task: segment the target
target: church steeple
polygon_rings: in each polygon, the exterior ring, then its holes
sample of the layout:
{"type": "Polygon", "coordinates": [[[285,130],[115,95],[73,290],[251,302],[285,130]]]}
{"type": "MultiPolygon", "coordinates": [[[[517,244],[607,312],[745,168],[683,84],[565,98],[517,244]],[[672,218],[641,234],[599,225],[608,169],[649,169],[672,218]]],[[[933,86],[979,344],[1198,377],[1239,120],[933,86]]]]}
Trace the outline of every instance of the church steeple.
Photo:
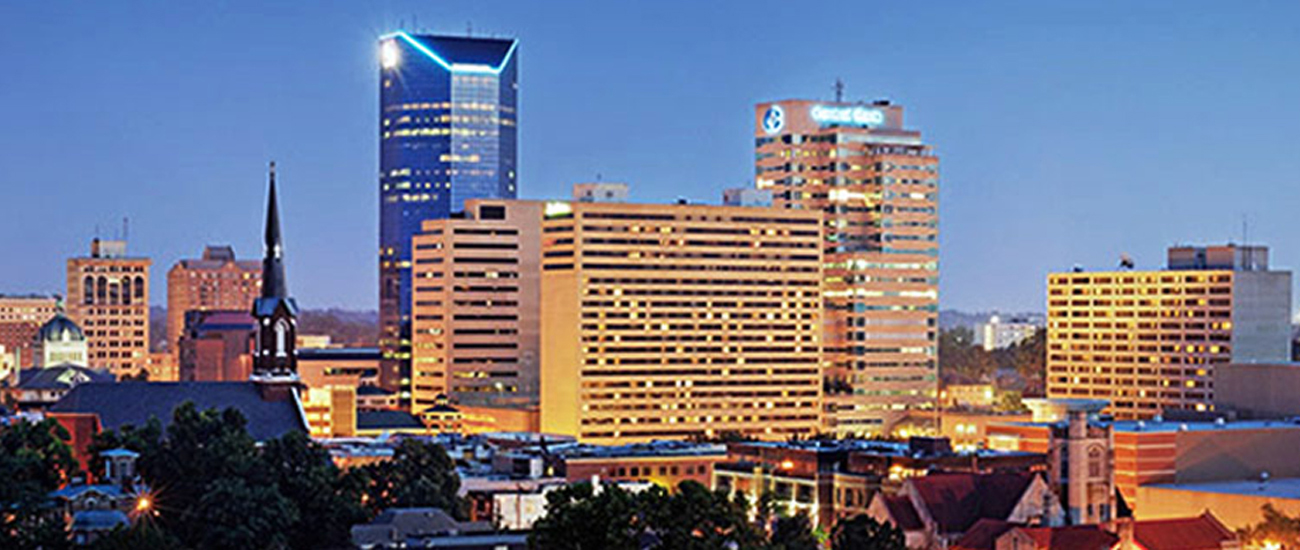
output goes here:
{"type": "Polygon", "coordinates": [[[256,346],[251,379],[255,381],[273,385],[296,384],[298,379],[296,369],[296,317],[298,309],[294,300],[288,296],[283,260],[283,250],[278,211],[274,161],[270,165],[261,297],[255,300],[252,313],[257,321],[256,346]]]}
{"type": "Polygon", "coordinates": [[[275,163],[271,161],[269,171],[269,190],[264,242],[264,252],[262,282],[262,298],[288,298],[288,293],[283,262],[283,247],[281,235],[276,194],[276,180],[275,163]]]}

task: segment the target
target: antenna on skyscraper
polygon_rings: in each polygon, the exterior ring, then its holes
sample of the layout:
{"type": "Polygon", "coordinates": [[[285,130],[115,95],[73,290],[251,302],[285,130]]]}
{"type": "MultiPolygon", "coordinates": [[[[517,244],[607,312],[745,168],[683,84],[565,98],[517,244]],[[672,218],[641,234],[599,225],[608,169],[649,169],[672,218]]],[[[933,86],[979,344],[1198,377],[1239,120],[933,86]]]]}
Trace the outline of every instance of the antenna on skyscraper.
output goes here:
{"type": "Polygon", "coordinates": [[[841,78],[837,77],[833,86],[835,96],[836,103],[843,102],[843,97],[845,85],[841,78]]]}
{"type": "Polygon", "coordinates": [[[1244,246],[1248,245],[1248,215],[1243,213],[1242,218],[1242,245],[1244,246]]]}
{"type": "Polygon", "coordinates": [[[472,33],[473,29],[472,25],[472,21],[467,21],[467,24],[466,33],[467,38],[472,38],[472,33]]]}
{"type": "Polygon", "coordinates": [[[129,224],[129,217],[124,217],[123,220],[121,240],[126,241],[128,240],[129,224]]]}

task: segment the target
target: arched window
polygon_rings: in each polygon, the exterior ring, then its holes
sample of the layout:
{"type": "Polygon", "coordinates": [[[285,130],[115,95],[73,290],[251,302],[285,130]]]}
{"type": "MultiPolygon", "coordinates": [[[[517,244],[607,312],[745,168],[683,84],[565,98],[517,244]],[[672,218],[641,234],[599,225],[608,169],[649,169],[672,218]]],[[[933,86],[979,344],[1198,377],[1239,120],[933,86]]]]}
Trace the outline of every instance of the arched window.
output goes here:
{"type": "Polygon", "coordinates": [[[96,303],[102,305],[106,303],[107,283],[107,278],[102,275],[98,277],[96,284],[96,303]]]}
{"type": "Polygon", "coordinates": [[[121,285],[116,281],[108,283],[108,305],[118,305],[120,298],[120,289],[121,285]]]}
{"type": "Polygon", "coordinates": [[[283,319],[279,319],[274,326],[275,338],[275,353],[276,357],[287,357],[287,341],[289,330],[288,322],[283,319]]]}
{"type": "Polygon", "coordinates": [[[145,290],[145,282],[143,276],[136,276],[134,282],[134,295],[136,299],[142,302],[146,301],[145,290]]]}
{"type": "Polygon", "coordinates": [[[83,303],[88,305],[94,303],[95,282],[94,277],[87,275],[83,281],[83,303]]]}
{"type": "Polygon", "coordinates": [[[1094,446],[1089,449],[1088,456],[1088,466],[1089,476],[1094,478],[1102,476],[1103,465],[1102,467],[1103,454],[1102,449],[1094,446]]]}
{"type": "Polygon", "coordinates": [[[131,282],[131,277],[122,278],[121,285],[121,305],[129,305],[132,303],[131,282]]]}

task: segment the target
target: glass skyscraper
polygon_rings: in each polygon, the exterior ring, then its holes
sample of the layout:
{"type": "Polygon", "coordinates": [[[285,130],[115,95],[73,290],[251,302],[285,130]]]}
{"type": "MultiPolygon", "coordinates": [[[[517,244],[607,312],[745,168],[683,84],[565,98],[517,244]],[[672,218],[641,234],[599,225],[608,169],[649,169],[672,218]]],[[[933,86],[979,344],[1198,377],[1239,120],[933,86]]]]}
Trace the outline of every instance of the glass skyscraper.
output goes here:
{"type": "Polygon", "coordinates": [[[412,237],[420,232],[422,220],[446,218],[463,209],[465,199],[516,197],[517,127],[517,40],[417,35],[399,31],[380,39],[380,223],[379,262],[381,345],[383,356],[379,381],[385,388],[399,392],[402,403],[409,403],[410,389],[411,253],[412,237]]]}

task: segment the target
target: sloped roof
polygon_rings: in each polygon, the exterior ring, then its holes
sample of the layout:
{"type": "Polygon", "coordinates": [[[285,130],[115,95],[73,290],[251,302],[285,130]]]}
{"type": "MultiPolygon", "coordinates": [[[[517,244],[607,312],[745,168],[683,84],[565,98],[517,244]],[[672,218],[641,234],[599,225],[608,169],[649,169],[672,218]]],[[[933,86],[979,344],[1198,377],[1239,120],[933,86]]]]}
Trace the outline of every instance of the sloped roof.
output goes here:
{"type": "Polygon", "coordinates": [[[356,418],[356,425],[357,429],[381,430],[386,429],[408,429],[413,428],[420,429],[425,428],[424,423],[408,412],[392,410],[380,410],[376,411],[358,411],[356,418]]]}
{"type": "Polygon", "coordinates": [[[1013,511],[1035,476],[1028,473],[996,473],[992,474],[944,473],[909,479],[941,533],[965,532],[978,520],[984,518],[1005,520],[1013,511]]]}
{"type": "Polygon", "coordinates": [[[903,495],[882,495],[883,502],[895,524],[895,526],[904,531],[913,531],[923,529],[924,525],[910,499],[903,495]]]}
{"type": "Polygon", "coordinates": [[[1206,512],[1200,516],[1188,518],[1134,521],[1134,540],[1147,550],[1219,550],[1223,541],[1235,539],[1235,534],[1229,530],[1210,513],[1206,512]]]}
{"type": "Polygon", "coordinates": [[[1055,550],[1108,550],[1114,547],[1120,540],[1117,536],[1103,530],[1098,525],[1078,525],[1080,526],[1018,528],[1019,530],[1034,539],[1037,547],[1055,550]]]}
{"type": "Polygon", "coordinates": [[[106,371],[92,369],[82,366],[65,363],[49,367],[25,369],[20,372],[18,388],[32,390],[48,389],[52,390],[72,388],[80,384],[94,382],[112,382],[116,379],[112,374],[106,371]]]}
{"type": "Polygon", "coordinates": [[[126,424],[142,426],[155,416],[166,426],[170,424],[173,409],[189,400],[200,410],[234,408],[240,411],[247,420],[248,433],[255,439],[261,441],[277,438],[292,431],[308,432],[296,398],[276,401],[264,400],[256,384],[249,382],[120,382],[116,383],[86,383],[76,387],[51,407],[50,412],[92,413],[97,414],[104,429],[116,429],[126,424]]]}
{"type": "Polygon", "coordinates": [[[128,526],[130,522],[126,515],[122,512],[117,510],[85,510],[74,513],[71,529],[75,531],[108,531],[120,526],[128,526]]]}
{"type": "Polygon", "coordinates": [[[996,546],[996,541],[1001,535],[1014,528],[1017,524],[995,519],[980,519],[959,539],[953,543],[952,550],[993,550],[996,546]]]}

